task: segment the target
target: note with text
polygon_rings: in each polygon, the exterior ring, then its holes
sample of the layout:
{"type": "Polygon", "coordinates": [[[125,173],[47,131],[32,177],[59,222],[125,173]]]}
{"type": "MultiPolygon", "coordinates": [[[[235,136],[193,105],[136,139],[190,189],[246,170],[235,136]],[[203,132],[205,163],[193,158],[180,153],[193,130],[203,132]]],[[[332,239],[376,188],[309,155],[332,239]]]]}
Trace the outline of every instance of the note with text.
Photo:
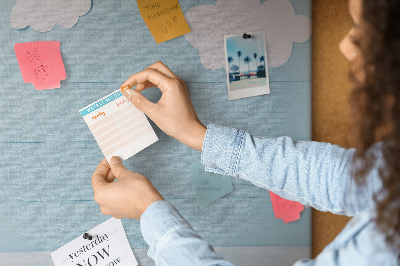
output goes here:
{"type": "Polygon", "coordinates": [[[83,234],[66,244],[62,247],[51,253],[51,256],[55,266],[113,266],[117,265],[124,266],[134,266],[138,265],[137,261],[128,242],[121,220],[113,218],[110,219],[97,226],[86,233],[91,238],[84,238],[83,234]]]}
{"type": "Polygon", "coordinates": [[[158,138],[151,126],[144,113],[138,109],[118,90],[89,105],[79,111],[92,133],[108,162],[112,156],[117,156],[125,160],[147,147],[156,142],[158,138]]]}
{"type": "Polygon", "coordinates": [[[190,170],[194,187],[199,205],[201,207],[205,207],[214,201],[224,196],[232,191],[233,189],[232,183],[230,177],[210,172],[206,172],[204,166],[199,162],[196,163],[189,166],[190,170]]]}
{"type": "Polygon", "coordinates": [[[157,0],[153,1],[143,0],[137,0],[139,10],[146,24],[153,36],[155,40],[158,44],[171,39],[182,35],[187,33],[191,31],[187,23],[180,6],[178,0],[157,0]]]}
{"type": "Polygon", "coordinates": [[[39,42],[16,43],[14,47],[16,56],[18,61],[24,83],[33,83],[36,90],[60,88],[60,81],[67,78],[63,62],[60,51],[60,41],[37,41],[39,42]]]}

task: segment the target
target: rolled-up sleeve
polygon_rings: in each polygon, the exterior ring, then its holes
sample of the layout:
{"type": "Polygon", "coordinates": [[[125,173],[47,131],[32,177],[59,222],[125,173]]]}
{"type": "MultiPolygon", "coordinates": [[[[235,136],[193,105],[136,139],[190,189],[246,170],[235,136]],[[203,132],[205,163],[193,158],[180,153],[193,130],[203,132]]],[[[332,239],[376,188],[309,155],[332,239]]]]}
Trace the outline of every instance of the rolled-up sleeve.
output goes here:
{"type": "Polygon", "coordinates": [[[269,190],[286,199],[296,201],[319,210],[351,216],[374,207],[373,195],[380,189],[381,184],[376,168],[371,172],[364,186],[358,186],[351,176],[352,168],[352,159],[355,149],[346,149],[328,143],[316,142],[296,142],[289,137],[269,138],[261,138],[253,136],[243,131],[209,124],[207,130],[203,144],[202,157],[202,162],[205,166],[207,171],[228,175],[246,180],[258,186],[269,190]]]}

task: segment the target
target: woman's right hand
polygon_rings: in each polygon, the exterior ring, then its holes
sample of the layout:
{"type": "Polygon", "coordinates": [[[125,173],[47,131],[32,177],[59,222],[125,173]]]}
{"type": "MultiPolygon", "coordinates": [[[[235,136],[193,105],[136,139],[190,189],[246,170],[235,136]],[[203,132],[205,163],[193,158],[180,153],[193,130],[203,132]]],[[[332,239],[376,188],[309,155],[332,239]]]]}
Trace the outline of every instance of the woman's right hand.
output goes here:
{"type": "Polygon", "coordinates": [[[143,71],[135,74],[130,77],[122,84],[121,89],[125,97],[129,99],[134,106],[143,112],[162,130],[167,134],[175,138],[184,144],[201,152],[206,131],[206,127],[199,120],[192,104],[186,84],[178,77],[166,66],[162,62],[158,61],[143,71]],[[160,89],[162,93],[160,100],[156,103],[151,102],[143,96],[140,92],[151,87],[156,87],[160,89]],[[130,89],[135,86],[136,84],[136,89],[130,89]]]}

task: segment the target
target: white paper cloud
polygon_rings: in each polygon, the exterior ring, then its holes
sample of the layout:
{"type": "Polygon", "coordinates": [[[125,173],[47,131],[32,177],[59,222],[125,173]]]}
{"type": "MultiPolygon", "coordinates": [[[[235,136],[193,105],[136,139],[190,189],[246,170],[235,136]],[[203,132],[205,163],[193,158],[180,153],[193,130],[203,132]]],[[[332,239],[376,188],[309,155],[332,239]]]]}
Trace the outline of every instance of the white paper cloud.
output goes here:
{"type": "Polygon", "coordinates": [[[190,33],[184,34],[190,44],[199,49],[200,58],[203,65],[207,68],[212,70],[224,67],[224,35],[242,33],[254,31],[265,31],[266,37],[268,64],[269,66],[276,67],[283,65],[289,58],[291,54],[294,42],[302,43],[308,40],[311,35],[311,20],[306,16],[300,15],[296,15],[294,8],[289,0],[269,0],[260,5],[260,0],[218,0],[216,6],[206,5],[200,5],[192,8],[184,15],[191,29],[190,33]]]}
{"type": "Polygon", "coordinates": [[[10,18],[12,26],[17,29],[21,29],[30,26],[33,30],[41,32],[47,32],[54,28],[56,24],[68,28],[72,28],[78,21],[80,16],[84,15],[91,9],[91,0],[17,0],[17,1],[11,12],[10,18]]]}

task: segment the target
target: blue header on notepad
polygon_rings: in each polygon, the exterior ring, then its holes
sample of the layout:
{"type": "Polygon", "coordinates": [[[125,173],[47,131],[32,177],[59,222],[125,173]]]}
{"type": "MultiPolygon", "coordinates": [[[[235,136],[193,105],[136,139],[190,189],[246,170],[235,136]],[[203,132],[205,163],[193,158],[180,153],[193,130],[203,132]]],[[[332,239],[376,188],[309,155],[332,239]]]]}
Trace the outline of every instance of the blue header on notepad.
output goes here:
{"type": "Polygon", "coordinates": [[[94,111],[105,105],[122,96],[124,95],[119,91],[116,91],[116,92],[97,102],[84,109],[80,111],[81,116],[85,116],[94,111]]]}

